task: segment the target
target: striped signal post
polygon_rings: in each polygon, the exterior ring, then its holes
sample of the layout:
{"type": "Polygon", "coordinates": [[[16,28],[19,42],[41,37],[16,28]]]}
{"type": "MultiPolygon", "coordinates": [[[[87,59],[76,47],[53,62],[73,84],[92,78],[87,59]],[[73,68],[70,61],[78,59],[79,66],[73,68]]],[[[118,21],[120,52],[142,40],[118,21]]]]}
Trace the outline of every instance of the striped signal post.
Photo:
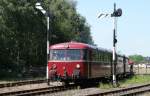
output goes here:
{"type": "Polygon", "coordinates": [[[106,18],[107,17],[113,17],[113,22],[114,20],[113,24],[114,22],[113,33],[113,50],[112,57],[113,55],[112,60],[113,60],[112,67],[112,81],[113,79],[112,84],[115,86],[113,87],[117,86],[116,79],[116,67],[117,63],[116,52],[116,46],[117,40],[116,36],[117,22],[117,17],[120,17],[122,14],[122,9],[118,8],[119,9],[116,9],[116,5],[114,2],[114,9],[113,13],[109,14],[110,13],[100,13],[98,16],[98,18],[102,18],[102,17],[106,18]]]}
{"type": "Polygon", "coordinates": [[[44,7],[41,6],[41,2],[42,1],[38,0],[36,4],[35,5],[36,9],[40,10],[46,17],[47,21],[47,50],[46,48],[47,54],[47,59],[45,60],[47,60],[46,73],[47,84],[49,85],[49,80],[48,67],[49,53],[49,44],[50,46],[49,38],[50,40],[49,36],[50,32],[49,31],[49,24],[50,18],[48,12],[42,8],[44,7]]]}

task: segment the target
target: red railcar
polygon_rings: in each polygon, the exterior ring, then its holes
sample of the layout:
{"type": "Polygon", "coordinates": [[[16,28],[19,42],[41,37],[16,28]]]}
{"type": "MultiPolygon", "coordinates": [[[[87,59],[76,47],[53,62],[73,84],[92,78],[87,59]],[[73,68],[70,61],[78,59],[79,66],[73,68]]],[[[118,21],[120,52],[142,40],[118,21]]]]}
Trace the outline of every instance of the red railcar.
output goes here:
{"type": "MultiPolygon", "coordinates": [[[[48,71],[49,79],[53,79],[67,80],[72,80],[70,81],[77,80],[87,80],[95,78],[99,78],[110,77],[112,76],[112,52],[109,50],[104,49],[89,45],[84,43],[74,42],[65,42],[67,43],[63,43],[52,45],[50,48],[50,57],[48,65],[48,71]]],[[[117,56],[116,75],[118,76],[123,74],[130,73],[130,67],[128,64],[128,58],[124,56],[118,55],[117,56]]]]}

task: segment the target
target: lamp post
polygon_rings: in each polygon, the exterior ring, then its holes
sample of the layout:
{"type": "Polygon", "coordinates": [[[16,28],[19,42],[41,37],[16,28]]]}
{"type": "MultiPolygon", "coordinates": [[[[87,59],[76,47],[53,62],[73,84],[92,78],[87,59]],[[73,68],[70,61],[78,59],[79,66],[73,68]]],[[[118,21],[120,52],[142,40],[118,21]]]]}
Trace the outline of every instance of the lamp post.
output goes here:
{"type": "Polygon", "coordinates": [[[116,52],[116,46],[117,40],[116,35],[117,21],[117,17],[120,17],[122,14],[122,9],[118,8],[116,11],[116,5],[114,2],[114,9],[113,13],[109,14],[109,13],[104,14],[106,13],[100,13],[98,16],[98,18],[101,18],[102,16],[106,17],[110,16],[113,17],[114,24],[113,31],[113,47],[112,60],[113,60],[112,65],[112,79],[113,81],[112,82],[114,86],[118,85],[116,83],[116,67],[117,63],[116,52]]]}
{"type": "Polygon", "coordinates": [[[47,60],[46,73],[47,84],[49,85],[49,77],[48,74],[49,76],[48,71],[48,67],[49,53],[49,42],[50,44],[49,39],[49,22],[50,18],[47,11],[43,9],[42,5],[41,7],[41,2],[39,0],[35,5],[36,9],[40,10],[46,17],[47,23],[47,50],[46,48],[47,54],[47,60]]]}

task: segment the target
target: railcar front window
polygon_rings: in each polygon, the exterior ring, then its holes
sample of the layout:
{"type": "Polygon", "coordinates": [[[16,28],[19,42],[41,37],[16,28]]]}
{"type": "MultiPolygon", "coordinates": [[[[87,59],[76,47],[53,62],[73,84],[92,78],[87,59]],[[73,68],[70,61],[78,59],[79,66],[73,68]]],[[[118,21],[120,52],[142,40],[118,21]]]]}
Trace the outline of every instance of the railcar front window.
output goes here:
{"type": "Polygon", "coordinates": [[[66,59],[69,60],[80,60],[81,58],[81,51],[79,50],[67,50],[67,51],[66,55],[67,53],[66,59]]]}
{"type": "Polygon", "coordinates": [[[69,60],[67,61],[72,60],[79,60],[83,59],[83,51],[79,49],[67,49],[61,50],[63,49],[58,49],[56,50],[50,50],[50,60],[69,60]]]}
{"type": "Polygon", "coordinates": [[[65,50],[51,50],[51,55],[50,56],[51,60],[65,60],[65,50]]]}

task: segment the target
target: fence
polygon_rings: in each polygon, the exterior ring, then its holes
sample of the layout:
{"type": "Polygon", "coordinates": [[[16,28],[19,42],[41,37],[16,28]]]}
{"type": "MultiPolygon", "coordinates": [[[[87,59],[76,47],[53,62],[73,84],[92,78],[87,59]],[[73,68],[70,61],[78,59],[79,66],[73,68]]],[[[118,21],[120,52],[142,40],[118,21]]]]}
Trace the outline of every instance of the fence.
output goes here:
{"type": "Polygon", "coordinates": [[[144,74],[150,75],[150,65],[148,64],[136,64],[134,65],[133,66],[133,70],[135,74],[146,75],[144,74]]]}

